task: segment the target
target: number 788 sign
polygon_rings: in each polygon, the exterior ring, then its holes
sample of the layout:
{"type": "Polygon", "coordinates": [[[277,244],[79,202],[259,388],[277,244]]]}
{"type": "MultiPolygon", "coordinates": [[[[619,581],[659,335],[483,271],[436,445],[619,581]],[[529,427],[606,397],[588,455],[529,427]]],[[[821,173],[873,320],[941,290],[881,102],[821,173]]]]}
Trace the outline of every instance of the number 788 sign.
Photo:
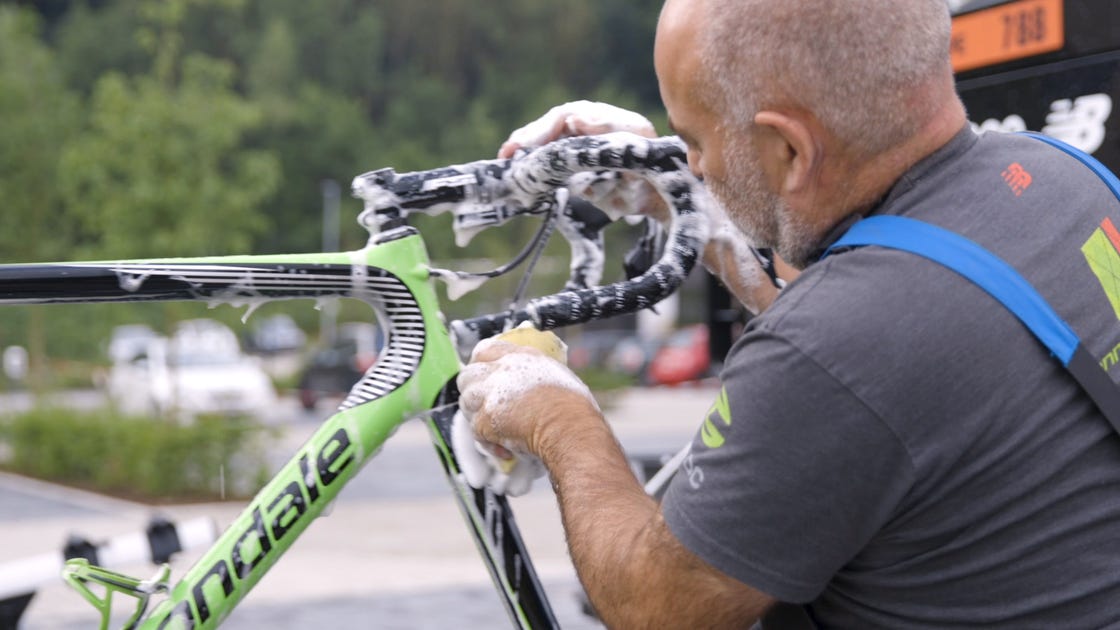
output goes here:
{"type": "Polygon", "coordinates": [[[951,55],[954,71],[960,72],[1062,49],[1065,43],[1064,26],[1063,0],[1021,0],[1015,2],[959,16],[954,18],[951,45],[951,55]]]}

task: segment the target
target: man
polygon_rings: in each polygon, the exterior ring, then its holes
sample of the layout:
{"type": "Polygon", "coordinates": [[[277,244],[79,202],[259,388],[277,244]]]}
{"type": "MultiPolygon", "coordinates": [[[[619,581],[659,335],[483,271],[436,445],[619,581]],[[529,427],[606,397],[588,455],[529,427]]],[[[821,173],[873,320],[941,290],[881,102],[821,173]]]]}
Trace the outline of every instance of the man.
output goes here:
{"type": "MultiPolygon", "coordinates": [[[[819,627],[1102,627],[1120,623],[1120,438],[1058,362],[1004,307],[963,277],[913,254],[874,246],[837,253],[819,263],[820,252],[862,216],[906,215],[961,233],[1006,260],[1035,285],[1103,364],[1120,340],[1120,311],[1106,262],[1120,259],[1110,242],[1120,205],[1095,173],[1032,137],[972,133],[954,88],[949,58],[949,16],[944,0],[667,0],[658,25],[655,66],[673,128],[689,146],[689,165],[724,206],[733,224],[755,244],[771,247],[802,272],[750,325],[727,359],[722,390],[661,506],[644,495],[590,395],[539,355],[501,343],[482,343],[460,378],[464,405],[481,439],[540,456],[556,489],[574,561],[590,598],[609,626],[623,628],[748,627],[781,602],[798,604],[819,627]],[[526,369],[542,375],[538,386],[508,384],[526,369]]],[[[704,258],[718,272],[731,249],[716,241],[704,258]]],[[[537,141],[588,131],[568,122],[537,141]]]]}

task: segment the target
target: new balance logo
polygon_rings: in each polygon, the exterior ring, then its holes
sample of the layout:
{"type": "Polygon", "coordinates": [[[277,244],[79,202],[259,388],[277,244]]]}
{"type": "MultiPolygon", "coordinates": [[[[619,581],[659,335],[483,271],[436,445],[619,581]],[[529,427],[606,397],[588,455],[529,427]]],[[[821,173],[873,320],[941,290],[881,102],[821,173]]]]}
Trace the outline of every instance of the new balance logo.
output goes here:
{"type": "Polygon", "coordinates": [[[1021,196],[1030,186],[1033,182],[1033,178],[1018,162],[1010,164],[1003,172],[1002,177],[1017,197],[1021,196]]]}

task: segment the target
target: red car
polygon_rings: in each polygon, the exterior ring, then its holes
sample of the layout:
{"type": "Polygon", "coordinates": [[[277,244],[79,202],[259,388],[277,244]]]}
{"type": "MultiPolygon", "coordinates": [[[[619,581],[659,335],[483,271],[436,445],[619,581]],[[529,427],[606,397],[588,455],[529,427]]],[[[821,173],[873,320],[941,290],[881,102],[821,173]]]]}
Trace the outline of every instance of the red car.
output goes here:
{"type": "Polygon", "coordinates": [[[685,327],[673,333],[656,353],[648,367],[649,383],[656,385],[670,385],[704,378],[708,373],[710,367],[709,334],[707,325],[698,324],[685,327]]]}

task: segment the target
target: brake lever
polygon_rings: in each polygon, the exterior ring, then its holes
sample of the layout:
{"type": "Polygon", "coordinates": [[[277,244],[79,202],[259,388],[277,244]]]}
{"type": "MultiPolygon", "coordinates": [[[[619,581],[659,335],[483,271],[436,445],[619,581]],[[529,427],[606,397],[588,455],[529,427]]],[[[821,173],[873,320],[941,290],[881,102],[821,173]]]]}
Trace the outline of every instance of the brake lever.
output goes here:
{"type": "Polygon", "coordinates": [[[633,279],[643,274],[650,269],[655,262],[661,258],[664,250],[663,239],[664,229],[659,222],[649,217],[644,217],[644,224],[645,228],[643,234],[634,244],[624,257],[623,266],[627,280],[633,279]]]}

